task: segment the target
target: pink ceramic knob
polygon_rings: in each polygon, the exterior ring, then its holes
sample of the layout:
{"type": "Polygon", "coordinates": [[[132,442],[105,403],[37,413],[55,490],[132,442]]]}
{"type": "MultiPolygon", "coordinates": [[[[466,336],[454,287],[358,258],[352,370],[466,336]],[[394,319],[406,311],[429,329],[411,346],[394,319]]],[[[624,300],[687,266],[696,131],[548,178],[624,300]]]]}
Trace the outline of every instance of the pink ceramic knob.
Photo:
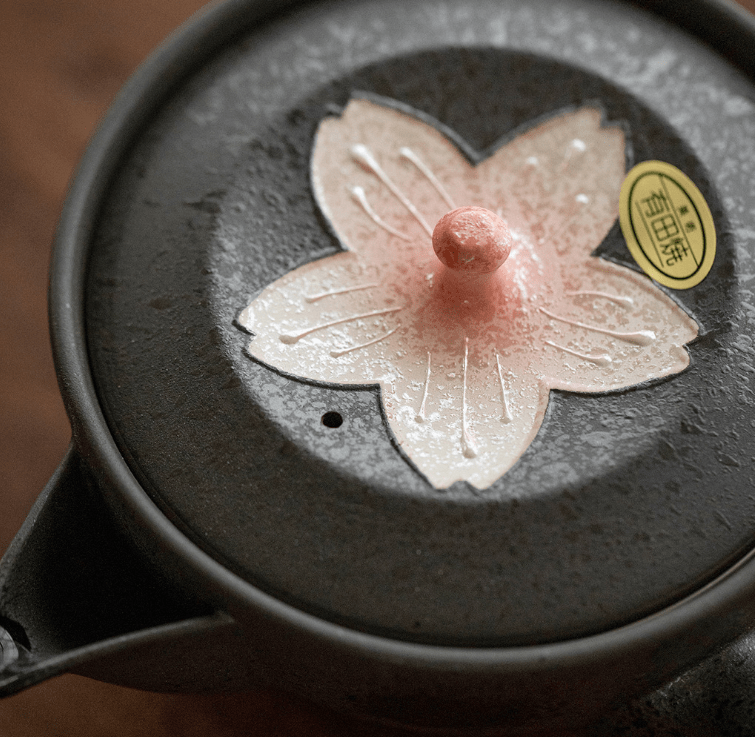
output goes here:
{"type": "Polygon", "coordinates": [[[476,206],[465,206],[449,212],[438,221],[432,236],[433,247],[437,256],[444,265],[453,270],[471,276],[489,274],[497,270],[509,256],[513,242],[513,236],[506,222],[496,214],[484,208],[476,206]]]}

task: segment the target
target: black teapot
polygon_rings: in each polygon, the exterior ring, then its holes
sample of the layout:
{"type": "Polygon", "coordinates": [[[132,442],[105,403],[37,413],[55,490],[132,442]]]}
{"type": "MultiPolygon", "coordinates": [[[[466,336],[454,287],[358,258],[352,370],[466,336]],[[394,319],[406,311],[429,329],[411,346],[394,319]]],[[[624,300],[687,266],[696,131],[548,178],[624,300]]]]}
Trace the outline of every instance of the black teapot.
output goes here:
{"type": "Polygon", "coordinates": [[[153,691],[227,690],[263,683],[388,723],[455,732],[526,734],[627,720],[685,725],[698,706],[717,699],[723,734],[749,734],[755,509],[751,438],[755,425],[750,292],[755,228],[751,174],[755,162],[754,25],[750,16],[721,1],[670,2],[505,0],[277,2],[225,0],[186,26],[142,67],[119,96],[81,163],[56,236],[50,291],[51,332],[60,385],[73,428],[72,446],[0,565],[0,693],[8,695],[65,671],[153,691]],[[442,318],[430,318],[422,289],[442,291],[442,273],[423,271],[433,223],[413,204],[437,198],[437,207],[484,204],[512,222],[511,333],[477,330],[465,307],[485,291],[479,283],[442,318]],[[658,184],[633,201],[633,187],[651,163],[658,184]],[[453,366],[438,347],[462,323],[453,366]],[[570,301],[569,313],[556,314],[544,294],[570,301]],[[397,289],[417,265],[420,286],[397,289]],[[461,192],[479,193],[480,202],[456,202],[461,192]],[[305,291],[317,276],[324,291],[305,291]]]}

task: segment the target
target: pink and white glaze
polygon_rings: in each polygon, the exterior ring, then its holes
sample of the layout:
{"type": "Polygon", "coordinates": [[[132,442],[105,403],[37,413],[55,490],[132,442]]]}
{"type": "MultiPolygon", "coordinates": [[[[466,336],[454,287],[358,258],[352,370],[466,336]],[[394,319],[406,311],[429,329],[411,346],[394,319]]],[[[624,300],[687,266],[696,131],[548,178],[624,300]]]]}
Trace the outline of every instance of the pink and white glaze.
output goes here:
{"type": "Polygon", "coordinates": [[[528,130],[474,167],[439,130],[403,112],[365,100],[353,100],[340,118],[325,118],[317,132],[311,166],[312,184],[317,201],[347,251],[297,268],[266,288],[242,313],[238,322],[254,334],[248,352],[255,358],[286,373],[306,379],[339,384],[379,384],[387,421],[405,454],[437,489],[462,480],[484,489],[505,474],[528,447],[542,424],[551,388],[586,393],[611,392],[682,371],[690,361],[684,346],[698,334],[697,324],[645,276],[591,255],[617,219],[620,186],[624,177],[624,135],[619,128],[601,127],[601,113],[592,107],[566,113],[528,130]],[[468,205],[486,208],[505,220],[510,230],[510,253],[500,269],[468,277],[438,261],[431,242],[434,225],[450,211],[468,205]]]}

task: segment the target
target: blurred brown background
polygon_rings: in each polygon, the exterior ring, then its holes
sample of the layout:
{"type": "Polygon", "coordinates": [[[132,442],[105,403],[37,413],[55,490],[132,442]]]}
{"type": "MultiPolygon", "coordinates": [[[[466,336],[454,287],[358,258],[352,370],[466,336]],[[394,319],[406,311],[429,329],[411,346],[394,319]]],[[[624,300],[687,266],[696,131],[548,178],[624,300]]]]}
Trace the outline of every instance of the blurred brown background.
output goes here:
{"type": "MultiPolygon", "coordinates": [[[[132,70],[163,38],[204,4],[201,0],[0,0],[0,505],[0,553],[4,551],[64,453],[71,433],[58,391],[48,343],[46,305],[47,272],[51,239],[70,175],[101,115],[132,70]]],[[[283,695],[265,692],[217,696],[165,696],[122,689],[74,676],[63,676],[0,703],[0,737],[188,737],[273,736],[320,737],[389,736],[393,731],[359,724],[283,695]]],[[[740,0],[742,5],[755,13],[755,0],[740,0]]]]}

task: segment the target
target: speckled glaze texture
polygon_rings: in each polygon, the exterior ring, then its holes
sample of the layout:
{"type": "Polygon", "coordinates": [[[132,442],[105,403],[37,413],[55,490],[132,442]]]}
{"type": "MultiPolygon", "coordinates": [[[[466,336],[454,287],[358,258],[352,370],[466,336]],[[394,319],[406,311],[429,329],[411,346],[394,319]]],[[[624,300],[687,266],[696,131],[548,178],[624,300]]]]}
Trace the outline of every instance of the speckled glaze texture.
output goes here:
{"type": "MultiPolygon", "coordinates": [[[[541,643],[606,630],[659,610],[700,587],[752,548],[755,508],[751,471],[755,359],[753,332],[755,109],[751,83],[702,44],[633,7],[590,0],[508,2],[385,2],[319,4],[251,32],[177,90],[133,150],[110,196],[90,262],[87,316],[91,355],[98,391],[122,451],[155,501],[188,536],[227,567],[271,594],[330,621],[407,640],[475,645],[541,643]],[[295,379],[247,356],[248,335],[233,324],[243,309],[269,285],[300,266],[344,252],[338,237],[320,211],[308,183],[313,142],[322,119],[340,115],[358,92],[393,99],[439,122],[484,158],[521,130],[564,110],[592,107],[625,133],[627,166],[650,157],[671,162],[695,180],[711,207],[720,238],[717,260],[706,281],[685,293],[665,293],[701,326],[686,371],[635,390],[598,396],[554,391],[537,437],[502,479],[480,489],[461,481],[439,490],[410,464],[386,426],[377,385],[331,386],[295,379]],[[337,429],[322,423],[325,412],[338,412],[344,421],[337,429]]],[[[617,226],[610,227],[595,256],[634,269],[617,226]]]]}
{"type": "Polygon", "coordinates": [[[550,390],[559,389],[586,394],[620,390],[682,371],[690,361],[683,346],[697,336],[697,324],[647,279],[624,267],[590,255],[616,221],[620,186],[624,176],[624,132],[601,126],[601,111],[590,108],[560,114],[521,134],[473,168],[444,134],[408,113],[367,100],[351,100],[341,117],[323,120],[316,135],[312,163],[313,188],[319,204],[347,251],[300,267],[270,285],[239,316],[240,325],[255,334],[247,350],[252,357],[292,376],[336,384],[378,384],[386,420],[402,451],[433,486],[444,489],[461,480],[484,490],[506,473],[531,443],[546,413],[550,390]],[[478,280],[449,269],[436,258],[429,224],[444,218],[450,203],[483,204],[498,211],[512,227],[514,247],[505,267],[478,280]]]}

